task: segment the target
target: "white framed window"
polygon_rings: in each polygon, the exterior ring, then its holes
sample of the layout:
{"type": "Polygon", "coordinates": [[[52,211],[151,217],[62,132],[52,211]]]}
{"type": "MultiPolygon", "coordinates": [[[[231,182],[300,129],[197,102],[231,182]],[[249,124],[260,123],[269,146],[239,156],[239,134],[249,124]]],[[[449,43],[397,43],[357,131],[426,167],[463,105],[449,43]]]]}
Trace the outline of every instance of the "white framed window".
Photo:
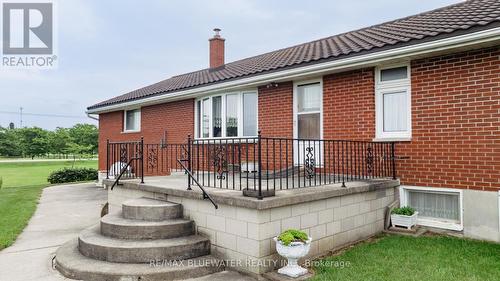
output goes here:
{"type": "Polygon", "coordinates": [[[258,100],[257,91],[242,91],[240,92],[233,92],[218,94],[198,98],[195,103],[195,137],[200,139],[221,138],[252,137],[257,136],[258,120],[258,100]]]}
{"type": "Polygon", "coordinates": [[[375,73],[375,98],[376,120],[376,140],[398,139],[403,140],[411,140],[411,89],[410,64],[404,64],[381,67],[377,67],[375,73]]]}
{"type": "Polygon", "coordinates": [[[418,211],[417,223],[420,225],[460,231],[463,230],[463,193],[461,189],[443,188],[408,186],[400,186],[400,198],[401,206],[410,206],[418,211]]]}
{"type": "Polygon", "coordinates": [[[138,132],[140,131],[141,119],[141,110],[139,109],[133,109],[131,110],[125,110],[124,113],[124,126],[123,131],[126,132],[138,132]]]}
{"type": "Polygon", "coordinates": [[[301,139],[321,139],[323,134],[322,129],[323,120],[322,119],[322,102],[323,88],[322,79],[315,79],[313,80],[294,82],[294,137],[301,139]]]}

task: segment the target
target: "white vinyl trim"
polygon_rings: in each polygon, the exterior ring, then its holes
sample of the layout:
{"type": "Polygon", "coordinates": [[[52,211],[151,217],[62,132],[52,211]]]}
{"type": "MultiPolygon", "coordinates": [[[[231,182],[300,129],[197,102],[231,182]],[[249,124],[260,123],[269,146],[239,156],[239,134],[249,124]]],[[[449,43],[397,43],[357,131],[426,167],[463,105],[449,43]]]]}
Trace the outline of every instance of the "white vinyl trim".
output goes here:
{"type": "Polygon", "coordinates": [[[404,139],[411,139],[412,135],[412,125],[411,78],[411,67],[409,62],[405,63],[379,66],[375,68],[375,104],[376,126],[376,135],[375,139],[379,140],[403,138],[404,139]],[[406,130],[404,131],[388,132],[384,131],[384,95],[396,92],[402,92],[406,92],[407,98],[406,110],[407,114],[406,119],[406,130]],[[389,81],[381,81],[381,71],[388,69],[397,68],[400,67],[406,67],[407,74],[407,78],[389,81]]]}
{"type": "Polygon", "coordinates": [[[431,227],[461,231],[463,230],[463,192],[461,189],[445,188],[426,187],[416,186],[411,186],[401,185],[399,190],[400,194],[400,206],[407,206],[408,202],[408,190],[412,190],[427,191],[437,193],[435,192],[446,194],[455,194],[459,195],[459,203],[460,219],[460,223],[458,224],[455,222],[436,219],[425,217],[418,217],[416,222],[420,225],[431,227]]]}
{"type": "Polygon", "coordinates": [[[500,40],[500,27],[490,29],[429,42],[382,51],[333,61],[269,73],[206,86],[193,89],[183,90],[179,91],[133,101],[110,105],[88,110],[87,113],[101,113],[120,110],[129,106],[138,105],[149,105],[171,101],[191,98],[218,91],[227,91],[247,87],[263,85],[267,83],[302,79],[303,77],[313,75],[320,76],[330,72],[343,70],[349,68],[357,68],[376,65],[391,60],[403,59],[412,56],[422,55],[455,48],[465,47],[473,45],[491,42],[500,40]]]}
{"type": "Polygon", "coordinates": [[[500,191],[498,191],[498,215],[499,219],[498,224],[499,222],[498,226],[498,230],[500,233],[500,191]]]}
{"type": "MultiPolygon", "coordinates": [[[[314,84],[318,84],[320,89],[320,111],[312,111],[304,112],[303,114],[320,113],[320,139],[323,139],[323,77],[320,78],[298,81],[294,81],[293,86],[293,138],[298,140],[298,116],[300,113],[298,111],[298,87],[303,85],[314,84]]],[[[299,151],[303,150],[302,146],[304,146],[306,142],[293,141],[294,156],[295,155],[293,160],[295,165],[304,165],[304,160],[299,151]]],[[[314,150],[316,151],[315,154],[316,159],[321,159],[319,163],[324,163],[323,156],[317,153],[322,150],[318,146],[321,144],[316,144],[314,150]]],[[[318,162],[315,164],[319,167],[318,162]]]]}
{"type": "Polygon", "coordinates": [[[323,78],[313,79],[293,82],[293,137],[298,139],[298,115],[300,114],[298,111],[298,104],[297,97],[298,93],[297,88],[302,85],[313,84],[319,84],[320,90],[320,110],[318,111],[304,112],[304,114],[320,113],[320,139],[323,139],[323,78]]]}

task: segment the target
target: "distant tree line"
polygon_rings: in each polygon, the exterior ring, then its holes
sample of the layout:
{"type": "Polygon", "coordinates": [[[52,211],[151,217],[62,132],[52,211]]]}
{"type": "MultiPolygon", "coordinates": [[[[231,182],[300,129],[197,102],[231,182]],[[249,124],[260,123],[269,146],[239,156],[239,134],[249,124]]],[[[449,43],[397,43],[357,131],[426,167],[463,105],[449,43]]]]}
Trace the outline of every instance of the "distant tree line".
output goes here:
{"type": "Polygon", "coordinates": [[[45,130],[39,127],[9,128],[4,128],[0,126],[0,156],[11,157],[36,157],[50,155],[70,155],[74,156],[91,155],[97,154],[98,140],[98,130],[95,125],[87,124],[77,124],[70,128],[58,128],[53,131],[45,130]]]}

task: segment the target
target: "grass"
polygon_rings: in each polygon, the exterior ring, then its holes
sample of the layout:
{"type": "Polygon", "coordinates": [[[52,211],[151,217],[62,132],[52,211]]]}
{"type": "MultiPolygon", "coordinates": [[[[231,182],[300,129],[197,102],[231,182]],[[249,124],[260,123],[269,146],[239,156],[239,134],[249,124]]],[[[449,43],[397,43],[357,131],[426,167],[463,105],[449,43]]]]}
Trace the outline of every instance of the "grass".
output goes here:
{"type": "Polygon", "coordinates": [[[374,241],[363,243],[353,247],[339,254],[316,262],[314,268],[316,275],[312,280],[316,281],[323,280],[335,280],[352,281],[356,280],[373,281],[398,280],[413,281],[421,280],[434,281],[459,280],[463,281],[500,280],[500,244],[445,236],[423,236],[418,238],[402,236],[384,236],[374,241]]]}
{"type": "MultiPolygon", "coordinates": [[[[0,176],[3,180],[3,184],[0,190],[0,250],[11,245],[22,231],[35,211],[41,192],[44,187],[48,186],[47,177],[53,171],[67,167],[71,167],[74,161],[59,161],[57,162],[30,162],[8,163],[0,163],[0,176]]],[[[91,160],[89,161],[76,161],[74,166],[97,168],[97,160],[91,160]]]]}

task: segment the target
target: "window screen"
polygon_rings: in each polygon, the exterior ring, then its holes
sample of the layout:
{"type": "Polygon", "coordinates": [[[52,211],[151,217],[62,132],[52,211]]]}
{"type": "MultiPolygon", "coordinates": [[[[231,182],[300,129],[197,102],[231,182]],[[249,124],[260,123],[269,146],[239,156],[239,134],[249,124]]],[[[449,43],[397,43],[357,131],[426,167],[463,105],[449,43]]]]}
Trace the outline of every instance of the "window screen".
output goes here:
{"type": "Polygon", "coordinates": [[[458,193],[440,193],[436,192],[408,190],[408,205],[416,209],[419,213],[419,217],[426,217],[449,220],[453,221],[460,222],[460,197],[458,193]]]}

